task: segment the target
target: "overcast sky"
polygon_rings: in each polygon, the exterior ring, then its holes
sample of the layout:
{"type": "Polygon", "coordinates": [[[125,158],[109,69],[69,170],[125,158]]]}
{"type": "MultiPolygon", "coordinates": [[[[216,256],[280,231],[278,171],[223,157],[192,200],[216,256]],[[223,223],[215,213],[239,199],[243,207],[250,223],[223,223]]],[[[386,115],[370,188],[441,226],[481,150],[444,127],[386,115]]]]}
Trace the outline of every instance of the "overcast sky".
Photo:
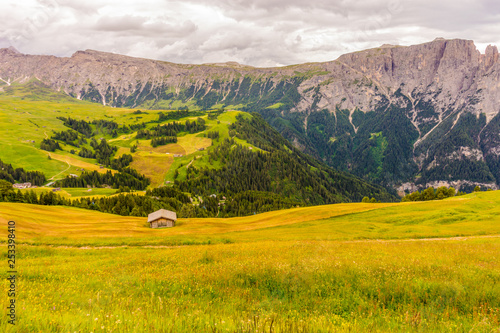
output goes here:
{"type": "Polygon", "coordinates": [[[472,39],[482,53],[488,44],[500,45],[500,2],[496,0],[362,0],[184,0],[180,1],[160,0],[21,0],[0,0],[0,47],[12,46],[24,53],[69,56],[78,50],[92,49],[180,63],[203,63],[232,61],[255,66],[277,66],[308,62],[327,61],[335,59],[342,54],[386,44],[410,45],[433,40],[437,37],[472,39]]]}

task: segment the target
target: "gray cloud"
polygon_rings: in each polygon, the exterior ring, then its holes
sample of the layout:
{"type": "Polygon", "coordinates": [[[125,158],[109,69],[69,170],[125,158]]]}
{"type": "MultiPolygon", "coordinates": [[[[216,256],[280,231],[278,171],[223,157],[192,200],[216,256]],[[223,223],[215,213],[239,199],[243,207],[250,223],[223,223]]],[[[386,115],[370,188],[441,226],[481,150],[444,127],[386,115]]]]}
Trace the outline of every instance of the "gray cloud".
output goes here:
{"type": "Polygon", "coordinates": [[[157,20],[152,20],[147,17],[128,15],[123,15],[121,16],[110,16],[100,17],[92,29],[97,32],[117,32],[123,35],[141,36],[161,39],[166,36],[175,37],[185,37],[191,34],[197,30],[197,26],[192,22],[188,20],[183,22],[182,24],[170,24],[166,22],[157,20]]]}
{"type": "Polygon", "coordinates": [[[144,17],[141,17],[129,15],[123,15],[125,16],[113,17],[100,17],[97,22],[95,26],[95,31],[123,31],[140,30],[144,28],[144,26],[148,19],[144,17]]]}
{"type": "Polygon", "coordinates": [[[183,63],[197,63],[235,61],[256,66],[270,66],[333,60],[343,53],[379,46],[386,43],[407,45],[431,40],[436,37],[473,39],[481,50],[488,44],[500,44],[500,4],[493,0],[474,1],[468,0],[458,2],[450,0],[437,1],[423,0],[363,0],[357,1],[307,0],[195,0],[173,1],[151,0],[124,0],[119,4],[110,0],[88,0],[84,2],[71,0],[29,0],[21,2],[14,0],[5,0],[0,6],[0,46],[5,47],[11,45],[26,53],[68,56],[80,49],[92,49],[183,63]]]}

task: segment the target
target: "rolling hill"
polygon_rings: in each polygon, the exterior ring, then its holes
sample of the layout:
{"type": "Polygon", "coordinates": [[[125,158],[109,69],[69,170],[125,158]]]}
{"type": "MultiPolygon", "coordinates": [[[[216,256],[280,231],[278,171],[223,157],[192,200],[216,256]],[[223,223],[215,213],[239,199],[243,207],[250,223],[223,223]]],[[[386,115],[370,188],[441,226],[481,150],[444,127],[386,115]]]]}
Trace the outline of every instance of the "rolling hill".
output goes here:
{"type": "MultiPolygon", "coordinates": [[[[155,245],[185,245],[233,242],[280,241],[345,241],[379,239],[414,239],[423,238],[462,237],[500,234],[500,195],[498,191],[487,191],[436,201],[405,203],[378,203],[374,204],[350,203],[287,209],[243,217],[227,218],[180,218],[175,228],[157,229],[150,229],[146,223],[146,218],[119,216],[70,207],[33,205],[17,203],[0,203],[0,221],[16,220],[19,242],[30,244],[46,244],[72,246],[155,245]]],[[[0,235],[6,235],[5,229],[0,235]]]]}

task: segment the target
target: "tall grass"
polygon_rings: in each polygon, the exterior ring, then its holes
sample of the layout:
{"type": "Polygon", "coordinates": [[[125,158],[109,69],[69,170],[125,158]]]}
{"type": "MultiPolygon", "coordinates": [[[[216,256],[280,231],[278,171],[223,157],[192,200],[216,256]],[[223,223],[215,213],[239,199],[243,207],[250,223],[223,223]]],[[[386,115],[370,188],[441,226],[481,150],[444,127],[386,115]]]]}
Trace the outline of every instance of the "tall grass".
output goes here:
{"type": "MultiPolygon", "coordinates": [[[[491,238],[464,241],[366,242],[266,242],[183,247],[168,249],[119,248],[94,250],[70,249],[56,249],[48,247],[24,247],[20,248],[19,273],[18,324],[15,331],[2,319],[0,330],[7,332],[203,332],[304,332],[391,331],[412,332],[425,331],[448,332],[497,332],[500,324],[500,266],[499,262],[500,240],[491,238]]],[[[6,308],[6,298],[2,293],[0,307],[6,308]]]]}
{"type": "MultiPolygon", "coordinates": [[[[444,201],[401,204],[345,204],[300,208],[230,219],[181,219],[175,228],[153,230],[144,226],[145,219],[104,214],[73,208],[0,203],[0,223],[4,224],[10,219],[16,220],[18,287],[17,305],[18,323],[15,328],[7,324],[6,311],[0,312],[0,332],[500,332],[500,243],[499,192],[483,192],[444,201]],[[457,235],[476,235],[472,237],[438,239],[457,235]],[[155,247],[160,244],[185,246],[155,247]],[[78,248],[82,245],[100,246],[78,248]]],[[[0,308],[7,308],[7,292],[0,294],[0,308]]],[[[7,290],[8,281],[4,278],[0,283],[0,290],[7,290]]],[[[6,242],[6,229],[0,229],[0,241],[6,242]]],[[[2,253],[6,264],[6,247],[3,243],[2,253]]]]}
{"type": "MultiPolygon", "coordinates": [[[[235,218],[179,219],[175,228],[151,229],[145,225],[146,219],[139,217],[126,217],[70,207],[54,206],[44,206],[10,203],[0,203],[0,223],[15,219],[19,227],[19,241],[23,243],[77,246],[142,245],[171,245],[221,243],[227,240],[235,242],[249,242],[273,240],[289,241],[329,240],[396,239],[429,238],[500,234],[500,191],[491,191],[472,194],[442,201],[406,203],[367,204],[363,203],[341,204],[297,208],[235,218]]],[[[6,229],[0,229],[0,243],[5,241],[6,229]]]]}

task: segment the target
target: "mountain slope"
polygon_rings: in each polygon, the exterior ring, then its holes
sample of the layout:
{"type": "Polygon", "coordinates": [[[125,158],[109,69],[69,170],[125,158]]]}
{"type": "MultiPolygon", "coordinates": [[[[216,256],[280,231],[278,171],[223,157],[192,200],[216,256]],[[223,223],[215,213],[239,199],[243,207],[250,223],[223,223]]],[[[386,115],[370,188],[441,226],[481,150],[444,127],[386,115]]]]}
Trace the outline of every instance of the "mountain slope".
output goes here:
{"type": "Polygon", "coordinates": [[[89,50],[76,52],[71,58],[23,55],[11,49],[0,50],[0,79],[5,85],[37,78],[54,89],[77,98],[109,105],[154,108],[178,108],[184,106],[201,109],[224,106],[258,112],[296,146],[337,168],[350,171],[367,179],[402,189],[444,183],[464,188],[478,184],[494,188],[499,184],[500,144],[497,134],[500,66],[497,47],[489,46],[484,54],[479,54],[472,41],[437,39],[433,42],[407,47],[387,46],[341,56],[335,61],[274,68],[256,68],[235,64],[182,65],[123,56],[89,50]]]}
{"type": "MultiPolygon", "coordinates": [[[[60,93],[55,93],[39,81],[31,81],[27,84],[6,87],[4,94],[0,94],[0,116],[5,120],[0,124],[2,149],[0,153],[0,161],[6,164],[6,171],[0,172],[0,179],[12,182],[35,177],[37,181],[32,184],[38,186],[48,182],[57,187],[86,189],[88,196],[74,205],[120,214],[140,216],[149,213],[162,204],[187,216],[237,216],[290,207],[331,203],[359,201],[365,196],[385,201],[392,201],[396,198],[380,186],[370,184],[356,177],[333,169],[298,150],[262,119],[260,115],[236,111],[153,111],[113,108],[77,100],[60,93]],[[89,200],[96,188],[112,188],[124,192],[149,189],[146,193],[147,198],[124,198],[89,200]],[[39,174],[27,173],[19,168],[44,172],[39,174]]],[[[16,196],[11,192],[6,201],[35,202],[37,198],[16,196]]],[[[55,198],[38,198],[47,204],[71,204],[55,198]]]]}
{"type": "Polygon", "coordinates": [[[253,145],[246,147],[235,142],[233,138],[224,140],[221,144],[209,150],[208,158],[221,163],[217,169],[205,164],[200,168],[196,168],[196,164],[188,169],[186,179],[178,184],[183,191],[199,193],[207,196],[211,193],[216,193],[235,196],[244,191],[250,190],[254,191],[271,192],[296,201],[300,203],[317,204],[359,201],[365,196],[375,197],[380,200],[387,201],[392,200],[391,196],[380,187],[368,184],[349,174],[337,171],[301,152],[294,147],[277,132],[270,127],[258,114],[252,114],[249,118],[239,114],[236,118],[236,122],[230,125],[230,134],[253,145]]]}

